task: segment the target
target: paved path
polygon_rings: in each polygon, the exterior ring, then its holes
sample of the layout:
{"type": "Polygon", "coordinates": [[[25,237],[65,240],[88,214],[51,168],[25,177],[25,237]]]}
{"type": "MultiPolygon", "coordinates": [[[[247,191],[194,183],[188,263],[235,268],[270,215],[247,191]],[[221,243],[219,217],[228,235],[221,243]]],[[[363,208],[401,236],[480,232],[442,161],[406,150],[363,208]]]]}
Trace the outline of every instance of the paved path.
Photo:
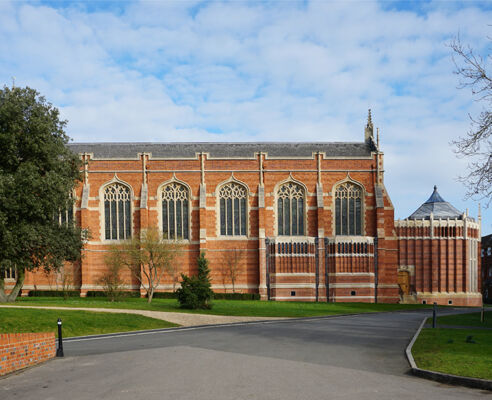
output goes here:
{"type": "Polygon", "coordinates": [[[74,339],[65,343],[65,357],[0,380],[0,399],[43,400],[68,398],[72,400],[99,399],[103,400],[166,399],[190,400],[275,399],[288,400],[311,399],[397,400],[434,399],[439,400],[491,398],[489,392],[445,385],[407,375],[409,367],[404,355],[404,350],[424,316],[424,312],[405,312],[254,323],[217,327],[195,327],[165,330],[146,334],[132,334],[116,337],[94,338],[87,340],[74,339]]]}
{"type": "Polygon", "coordinates": [[[193,326],[210,325],[231,323],[272,320],[279,320],[285,318],[259,317],[237,316],[226,316],[202,314],[185,313],[175,312],[164,312],[143,310],[125,309],[101,308],[62,307],[50,306],[20,306],[0,305],[0,307],[13,308],[35,308],[59,310],[68,310],[102,312],[136,314],[141,315],[174,323],[184,327],[193,326]]]}

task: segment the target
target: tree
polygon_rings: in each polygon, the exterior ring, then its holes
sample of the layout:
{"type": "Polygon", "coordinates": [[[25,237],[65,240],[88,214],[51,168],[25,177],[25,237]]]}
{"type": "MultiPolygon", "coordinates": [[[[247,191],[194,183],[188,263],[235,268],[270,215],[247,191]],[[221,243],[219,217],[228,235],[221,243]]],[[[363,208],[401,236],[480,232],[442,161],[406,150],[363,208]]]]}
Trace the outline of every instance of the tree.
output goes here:
{"type": "Polygon", "coordinates": [[[176,260],[170,265],[170,269],[169,271],[172,282],[173,289],[172,290],[174,294],[176,291],[176,287],[179,282],[180,272],[179,274],[180,268],[180,261],[182,260],[176,260]]]}
{"type": "Polygon", "coordinates": [[[80,271],[80,263],[76,262],[77,263],[65,263],[55,274],[55,276],[57,289],[58,291],[60,287],[63,294],[65,300],[69,297],[69,293],[75,288],[77,281],[77,277],[80,271]]]}
{"type": "Polygon", "coordinates": [[[483,103],[484,107],[477,117],[470,115],[471,127],[466,135],[452,142],[455,147],[455,152],[460,156],[471,159],[468,165],[468,173],[460,178],[467,188],[467,197],[478,195],[487,200],[488,205],[492,199],[492,72],[490,68],[491,55],[487,55],[485,59],[474,51],[470,46],[462,44],[458,35],[449,45],[454,52],[453,59],[455,66],[455,72],[460,78],[458,89],[469,88],[476,101],[483,103]]]}
{"type": "Polygon", "coordinates": [[[223,260],[222,271],[223,278],[228,278],[232,285],[232,293],[235,293],[235,285],[241,268],[241,264],[246,254],[246,252],[242,249],[233,249],[224,252],[223,256],[223,260]]]}
{"type": "Polygon", "coordinates": [[[124,265],[117,249],[116,245],[114,245],[112,250],[106,255],[105,260],[106,269],[99,279],[98,282],[104,287],[106,295],[112,303],[120,297],[122,292],[122,288],[124,283],[120,273],[124,265]]]}
{"type": "Polygon", "coordinates": [[[208,267],[208,261],[203,251],[197,259],[198,265],[198,272],[196,276],[189,277],[185,274],[181,274],[182,279],[181,286],[177,291],[177,297],[181,307],[191,309],[208,309],[212,308],[211,300],[213,297],[213,292],[211,288],[210,275],[210,270],[208,267]]]}
{"type": "Polygon", "coordinates": [[[151,303],[153,295],[165,272],[169,272],[181,246],[176,242],[163,239],[162,234],[155,228],[149,228],[143,231],[141,237],[137,237],[130,240],[118,247],[114,247],[109,251],[117,254],[113,256],[119,257],[122,263],[131,270],[132,276],[138,280],[147,293],[148,303],[151,303]]]}
{"type": "Polygon", "coordinates": [[[29,88],[8,88],[4,86],[0,91],[0,287],[0,302],[14,301],[23,285],[25,272],[40,268],[57,271],[65,261],[75,262],[79,260],[83,243],[80,229],[73,223],[59,224],[58,214],[73,205],[71,194],[80,177],[80,169],[81,163],[78,157],[66,147],[69,139],[64,130],[67,121],[60,120],[58,110],[45,100],[36,90],[29,88]],[[6,294],[4,281],[5,271],[10,268],[16,268],[16,282],[9,295],[6,294]]]}

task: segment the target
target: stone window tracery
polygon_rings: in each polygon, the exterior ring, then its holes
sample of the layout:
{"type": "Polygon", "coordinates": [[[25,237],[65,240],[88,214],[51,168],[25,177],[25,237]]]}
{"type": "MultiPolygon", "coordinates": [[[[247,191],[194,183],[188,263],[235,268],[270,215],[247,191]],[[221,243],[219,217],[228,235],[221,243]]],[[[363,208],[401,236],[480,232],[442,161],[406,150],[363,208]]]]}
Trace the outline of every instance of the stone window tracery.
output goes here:
{"type": "Polygon", "coordinates": [[[3,279],[8,280],[15,280],[16,278],[16,268],[11,266],[12,267],[5,267],[2,269],[0,269],[0,275],[3,279]]]}
{"type": "Polygon", "coordinates": [[[230,182],[222,186],[219,191],[220,213],[220,234],[226,236],[231,236],[246,235],[247,229],[247,190],[244,186],[234,182],[230,182]]]}
{"type": "Polygon", "coordinates": [[[346,182],[337,187],[335,193],[335,226],[336,235],[362,235],[362,202],[363,196],[361,187],[350,182],[346,182]]]}
{"type": "Polygon", "coordinates": [[[104,203],[105,225],[105,240],[120,240],[129,239],[131,236],[131,193],[129,187],[119,183],[114,183],[104,188],[104,203]]]}
{"type": "Polygon", "coordinates": [[[189,239],[189,190],[183,185],[175,182],[165,186],[162,190],[161,201],[162,199],[162,221],[163,235],[164,239],[171,239],[175,240],[184,239],[189,239]]]}
{"type": "Polygon", "coordinates": [[[296,235],[305,235],[304,221],[305,207],[305,193],[302,186],[293,182],[289,182],[280,186],[277,192],[277,213],[278,235],[296,236],[296,235]]]}
{"type": "Polygon", "coordinates": [[[66,226],[73,225],[74,221],[74,211],[73,196],[74,195],[70,194],[70,199],[69,203],[65,209],[59,211],[58,215],[55,215],[55,218],[61,226],[65,225],[66,226]]]}

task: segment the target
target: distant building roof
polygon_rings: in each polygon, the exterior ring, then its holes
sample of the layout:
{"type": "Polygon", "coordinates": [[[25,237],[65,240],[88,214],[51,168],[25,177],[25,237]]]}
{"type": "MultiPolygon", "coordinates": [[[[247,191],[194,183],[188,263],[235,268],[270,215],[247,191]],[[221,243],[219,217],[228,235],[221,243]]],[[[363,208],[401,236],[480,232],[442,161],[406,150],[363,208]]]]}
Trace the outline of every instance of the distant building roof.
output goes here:
{"type": "Polygon", "coordinates": [[[256,153],[260,152],[267,153],[269,157],[276,158],[308,158],[312,157],[313,153],[324,152],[327,157],[340,157],[369,158],[372,151],[376,150],[373,143],[361,142],[299,142],[295,143],[269,142],[255,142],[241,143],[231,142],[215,143],[211,142],[179,143],[174,142],[166,143],[107,143],[71,143],[67,146],[76,153],[93,153],[95,159],[138,159],[138,153],[152,153],[153,158],[187,159],[196,158],[197,154],[204,152],[209,154],[211,158],[254,158],[256,153]]]}
{"type": "Polygon", "coordinates": [[[432,194],[428,200],[424,203],[412,214],[407,219],[430,219],[431,213],[434,219],[445,219],[449,218],[452,219],[456,218],[461,219],[464,214],[458,210],[449,203],[444,200],[439,194],[437,190],[437,186],[434,186],[434,190],[432,194]]]}

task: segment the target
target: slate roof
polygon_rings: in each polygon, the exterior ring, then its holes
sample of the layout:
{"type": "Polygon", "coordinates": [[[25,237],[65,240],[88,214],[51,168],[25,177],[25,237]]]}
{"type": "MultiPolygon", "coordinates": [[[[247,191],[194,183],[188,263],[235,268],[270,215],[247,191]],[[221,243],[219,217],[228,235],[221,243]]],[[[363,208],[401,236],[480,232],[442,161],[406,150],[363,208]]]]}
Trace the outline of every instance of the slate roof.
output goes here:
{"type": "Polygon", "coordinates": [[[492,234],[488,234],[490,235],[482,236],[481,241],[482,250],[483,249],[487,249],[488,247],[492,247],[492,234]]]}
{"type": "Polygon", "coordinates": [[[196,154],[201,152],[208,153],[211,158],[254,158],[256,153],[260,152],[267,153],[269,157],[282,158],[303,158],[312,157],[313,153],[324,152],[327,157],[348,157],[363,158],[370,157],[375,148],[372,143],[358,142],[304,142],[292,143],[270,142],[217,143],[209,142],[181,143],[144,143],[110,143],[71,143],[67,146],[76,153],[93,153],[95,159],[138,159],[138,153],[152,153],[152,158],[174,158],[183,159],[196,158],[196,154]]]}
{"type": "Polygon", "coordinates": [[[449,203],[444,200],[440,195],[437,190],[437,186],[434,186],[434,190],[432,194],[428,200],[424,203],[412,214],[407,218],[412,220],[419,219],[424,219],[429,220],[432,212],[434,219],[446,219],[448,218],[453,219],[455,218],[460,219],[463,217],[463,213],[458,210],[449,203]]]}

